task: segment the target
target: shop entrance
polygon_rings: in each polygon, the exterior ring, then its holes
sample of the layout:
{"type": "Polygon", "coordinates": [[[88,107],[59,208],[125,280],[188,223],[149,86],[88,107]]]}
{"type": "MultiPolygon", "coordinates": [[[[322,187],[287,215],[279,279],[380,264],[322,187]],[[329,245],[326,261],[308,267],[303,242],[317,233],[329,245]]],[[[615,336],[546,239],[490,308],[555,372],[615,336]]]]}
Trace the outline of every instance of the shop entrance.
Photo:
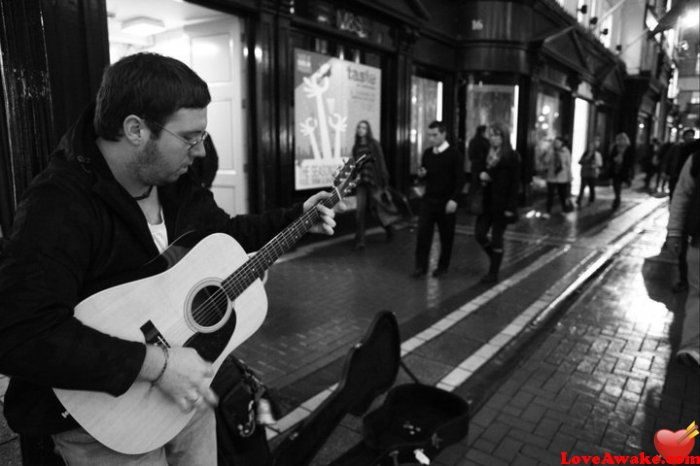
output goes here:
{"type": "Polygon", "coordinates": [[[244,23],[238,17],[195,5],[168,0],[151,0],[147,2],[132,0],[107,0],[110,58],[112,63],[127,55],[140,52],[153,52],[176,58],[189,66],[209,85],[212,101],[208,108],[208,130],[218,156],[218,169],[211,188],[217,204],[231,215],[247,213],[249,204],[246,167],[247,157],[245,94],[244,23]]]}

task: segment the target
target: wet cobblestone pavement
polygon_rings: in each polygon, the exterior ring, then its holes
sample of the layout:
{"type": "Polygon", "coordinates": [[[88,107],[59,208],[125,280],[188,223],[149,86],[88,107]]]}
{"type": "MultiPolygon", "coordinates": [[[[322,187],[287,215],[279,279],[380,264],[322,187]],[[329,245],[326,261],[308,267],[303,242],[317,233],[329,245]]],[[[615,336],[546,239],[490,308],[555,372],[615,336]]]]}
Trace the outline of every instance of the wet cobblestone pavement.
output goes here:
{"type": "MultiPolygon", "coordinates": [[[[436,464],[453,465],[512,465],[559,464],[564,451],[569,459],[575,455],[638,454],[657,455],[653,440],[655,432],[661,429],[680,430],[700,418],[700,371],[679,365],[672,357],[678,343],[682,319],[684,294],[674,295],[670,290],[677,277],[676,265],[659,253],[665,234],[665,214],[651,224],[647,224],[633,243],[622,251],[567,312],[517,365],[496,392],[474,416],[468,440],[444,453],[436,464]]],[[[700,449],[696,447],[691,454],[700,455],[700,449]]]]}
{"type": "MultiPolygon", "coordinates": [[[[665,233],[665,200],[627,191],[621,209],[611,212],[609,188],[601,188],[598,203],[578,211],[546,220],[537,217],[542,201],[524,211],[522,220],[507,233],[502,282],[493,289],[479,283],[488,262],[473,238],[473,218],[461,214],[449,274],[440,278],[410,279],[415,241],[411,228],[400,229],[390,244],[381,233],[369,235],[365,252],[352,251],[352,237],[337,238],[308,245],[286,256],[272,268],[266,287],[270,303],[267,319],[259,331],[236,351],[274,389],[284,414],[279,427],[283,430],[303,418],[339,378],[345,352],[362,337],[377,311],[391,309],[399,320],[405,362],[422,381],[456,392],[472,402],[474,411],[468,438],[444,451],[432,464],[444,465],[493,464],[559,464],[562,452],[593,454],[603,451],[655,454],[652,433],[661,428],[677,430],[698,419],[698,374],[670,360],[682,318],[682,296],[669,292],[676,266],[666,258],[658,256],[665,233]],[[566,308],[541,321],[562,298],[572,293],[566,308]]],[[[324,465],[361,439],[359,419],[347,415],[312,464],[324,465]]],[[[19,464],[17,438],[0,419],[0,464],[19,464]]],[[[0,375],[0,396],[4,395],[7,379],[0,375]]],[[[397,383],[409,381],[401,371],[397,383]]]]}

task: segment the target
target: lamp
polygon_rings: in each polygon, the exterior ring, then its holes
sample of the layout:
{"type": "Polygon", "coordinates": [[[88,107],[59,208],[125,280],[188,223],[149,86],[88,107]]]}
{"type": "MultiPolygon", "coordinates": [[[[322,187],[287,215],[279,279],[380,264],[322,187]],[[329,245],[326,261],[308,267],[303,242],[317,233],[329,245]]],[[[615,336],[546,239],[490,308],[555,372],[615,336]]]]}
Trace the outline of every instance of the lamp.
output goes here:
{"type": "Polygon", "coordinates": [[[587,14],[588,8],[589,7],[585,4],[578,9],[578,10],[580,13],[584,15],[587,14]]]}
{"type": "Polygon", "coordinates": [[[600,33],[601,36],[607,35],[609,33],[609,29],[607,28],[605,28],[601,30],[600,33]]]}
{"type": "Polygon", "coordinates": [[[137,17],[124,21],[122,24],[121,31],[127,33],[145,37],[165,31],[165,26],[162,20],[145,17],[137,17]]]}
{"type": "Polygon", "coordinates": [[[596,16],[590,18],[589,23],[590,26],[594,26],[597,25],[598,21],[598,17],[596,16]]]}

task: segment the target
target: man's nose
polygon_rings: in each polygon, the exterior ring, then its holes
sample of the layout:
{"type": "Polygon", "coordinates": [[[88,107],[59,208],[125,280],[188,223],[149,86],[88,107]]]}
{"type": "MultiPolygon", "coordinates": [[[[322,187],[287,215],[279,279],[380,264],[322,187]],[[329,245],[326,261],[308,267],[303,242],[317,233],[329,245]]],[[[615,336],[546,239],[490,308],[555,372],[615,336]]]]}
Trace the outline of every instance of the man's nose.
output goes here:
{"type": "Polygon", "coordinates": [[[200,142],[191,148],[190,152],[193,157],[205,157],[206,155],[206,150],[204,146],[204,142],[200,140],[200,142]]]}

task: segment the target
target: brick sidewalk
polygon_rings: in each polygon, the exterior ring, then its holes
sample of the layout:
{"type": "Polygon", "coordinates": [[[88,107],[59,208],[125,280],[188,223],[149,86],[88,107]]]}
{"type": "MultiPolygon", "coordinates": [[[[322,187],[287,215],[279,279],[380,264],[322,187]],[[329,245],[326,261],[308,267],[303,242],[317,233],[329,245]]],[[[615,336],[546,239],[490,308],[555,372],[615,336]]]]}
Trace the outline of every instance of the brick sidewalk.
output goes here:
{"type": "MultiPolygon", "coordinates": [[[[322,368],[337,364],[350,346],[361,337],[376,311],[390,308],[398,314],[404,340],[421,332],[443,316],[488,289],[477,282],[486,269],[486,258],[474,241],[468,219],[459,226],[450,274],[438,280],[430,278],[420,281],[410,279],[414,241],[413,233],[408,230],[399,231],[393,243],[385,244],[382,235],[369,236],[367,250],[362,253],[352,252],[350,240],[322,243],[309,255],[302,255],[274,266],[267,288],[270,299],[270,310],[265,323],[258,333],[237,350],[238,354],[262,374],[265,381],[285,391],[283,398],[297,402],[326,388],[338,379],[333,370],[318,378],[306,377],[322,368]]],[[[565,216],[555,216],[549,220],[526,218],[508,233],[503,277],[508,278],[561,244],[584,244],[548,269],[549,278],[542,276],[540,286],[546,289],[547,285],[575,268],[586,251],[598,247],[586,237],[604,225],[619,223],[626,212],[644,201],[644,196],[627,195],[621,209],[614,213],[609,210],[605,192],[601,190],[601,202],[592,208],[565,216]]],[[[434,383],[453,368],[444,361],[458,361],[456,348],[466,351],[475,349],[497,327],[481,314],[475,312],[473,324],[459,326],[409,357],[416,361],[420,377],[434,383]],[[459,331],[465,337],[475,334],[474,344],[461,345],[459,331]]],[[[0,417],[0,464],[19,464],[17,440],[0,417]]],[[[522,299],[503,296],[503,308],[512,308],[523,304],[522,299]]],[[[349,436],[340,440],[346,447],[358,430],[356,424],[349,436]]],[[[7,379],[0,375],[0,403],[7,379]]],[[[499,325],[507,323],[507,315],[503,314],[499,325]]]]}
{"type": "MultiPolygon", "coordinates": [[[[638,454],[656,455],[652,437],[658,429],[679,430],[700,419],[700,371],[679,365],[672,357],[678,341],[683,312],[683,298],[668,291],[677,275],[675,265],[656,257],[663,242],[665,225],[661,222],[646,229],[633,246],[627,248],[581,297],[532,352],[519,363],[496,392],[473,418],[468,440],[445,451],[434,465],[545,465],[560,464],[562,451],[571,455],[638,454]]],[[[700,449],[696,446],[691,454],[700,455],[700,449]]]]}

